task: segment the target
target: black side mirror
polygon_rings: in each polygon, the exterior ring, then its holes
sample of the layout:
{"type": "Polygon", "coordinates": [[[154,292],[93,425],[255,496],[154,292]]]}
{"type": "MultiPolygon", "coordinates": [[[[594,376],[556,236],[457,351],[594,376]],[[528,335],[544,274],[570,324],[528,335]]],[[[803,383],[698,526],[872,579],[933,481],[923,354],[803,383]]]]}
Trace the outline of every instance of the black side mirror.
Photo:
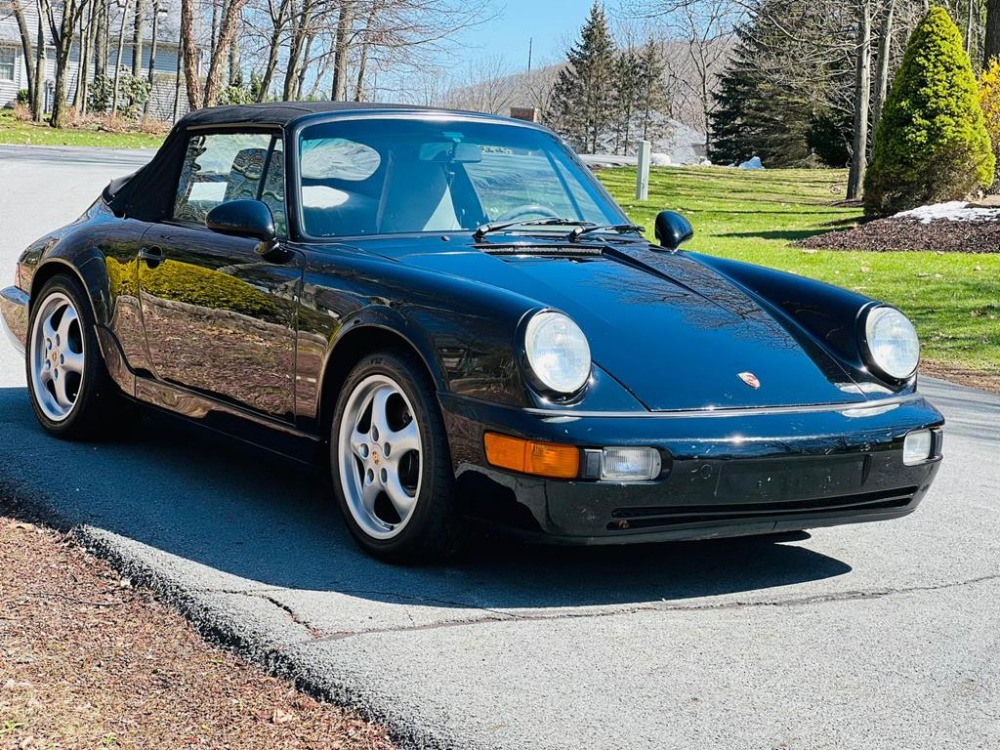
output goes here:
{"type": "Polygon", "coordinates": [[[690,222],[684,216],[672,211],[662,211],[655,218],[655,235],[657,240],[662,247],[672,250],[676,250],[684,243],[693,238],[694,230],[690,222]]]}
{"type": "Polygon", "coordinates": [[[246,237],[256,239],[263,243],[272,244],[276,239],[276,231],[272,214],[268,206],[261,201],[244,199],[221,203],[209,212],[205,221],[208,228],[218,233],[246,237]]]}

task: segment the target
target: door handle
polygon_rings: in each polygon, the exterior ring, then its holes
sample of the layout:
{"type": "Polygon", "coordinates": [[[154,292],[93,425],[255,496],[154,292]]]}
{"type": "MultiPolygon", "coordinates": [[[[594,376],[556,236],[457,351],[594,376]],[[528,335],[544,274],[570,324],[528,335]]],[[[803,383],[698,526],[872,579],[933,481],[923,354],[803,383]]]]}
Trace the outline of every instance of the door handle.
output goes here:
{"type": "Polygon", "coordinates": [[[143,247],[139,250],[138,259],[142,261],[146,261],[151,268],[155,267],[164,261],[165,257],[162,249],[155,247],[143,247]]]}

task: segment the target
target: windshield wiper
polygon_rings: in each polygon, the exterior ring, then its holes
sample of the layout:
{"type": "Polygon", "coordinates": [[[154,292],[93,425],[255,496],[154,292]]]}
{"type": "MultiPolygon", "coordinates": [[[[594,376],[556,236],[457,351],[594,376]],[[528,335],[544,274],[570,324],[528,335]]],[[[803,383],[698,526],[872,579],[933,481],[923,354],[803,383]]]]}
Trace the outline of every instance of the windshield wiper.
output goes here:
{"type": "Polygon", "coordinates": [[[587,226],[581,225],[572,230],[569,236],[569,241],[576,241],[585,235],[592,233],[606,231],[612,231],[620,233],[631,233],[644,234],[645,228],[641,226],[630,224],[619,224],[617,225],[591,225],[587,226]]]}
{"type": "Polygon", "coordinates": [[[587,222],[563,218],[552,217],[539,219],[518,221],[513,221],[496,224],[487,223],[482,225],[475,230],[474,237],[476,241],[482,240],[487,234],[519,226],[576,226],[580,229],[593,225],[593,222],[587,222]]]}

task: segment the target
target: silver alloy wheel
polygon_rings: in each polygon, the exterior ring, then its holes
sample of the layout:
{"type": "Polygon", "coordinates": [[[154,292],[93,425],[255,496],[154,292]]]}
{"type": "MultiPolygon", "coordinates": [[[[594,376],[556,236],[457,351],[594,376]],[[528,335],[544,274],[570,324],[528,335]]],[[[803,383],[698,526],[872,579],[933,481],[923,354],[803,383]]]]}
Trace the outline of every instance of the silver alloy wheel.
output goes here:
{"type": "Polygon", "coordinates": [[[61,422],[68,418],[76,406],[82,384],[86,358],[85,341],[80,316],[71,299],[62,292],[56,291],[44,298],[41,303],[32,328],[30,349],[31,363],[31,385],[38,405],[47,418],[54,422],[61,422]]]}
{"type": "Polygon", "coordinates": [[[393,379],[384,375],[371,375],[358,384],[349,397],[339,426],[338,463],[341,486],[351,515],[366,535],[379,540],[392,539],[400,533],[412,517],[418,501],[423,462],[420,432],[413,407],[406,395],[393,379]]]}
{"type": "Polygon", "coordinates": [[[80,394],[86,358],[82,322],[73,301],[61,292],[53,292],[42,301],[31,330],[31,386],[39,407],[52,422],[62,422],[73,412],[80,394]]]}

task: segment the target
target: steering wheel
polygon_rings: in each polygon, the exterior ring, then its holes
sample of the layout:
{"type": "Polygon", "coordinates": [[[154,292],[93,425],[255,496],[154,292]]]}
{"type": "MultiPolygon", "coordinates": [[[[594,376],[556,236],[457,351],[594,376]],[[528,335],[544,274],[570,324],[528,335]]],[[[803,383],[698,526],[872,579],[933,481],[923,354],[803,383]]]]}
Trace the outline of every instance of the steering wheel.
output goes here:
{"type": "Polygon", "coordinates": [[[550,208],[539,204],[523,204],[507,211],[493,219],[493,223],[515,221],[524,216],[530,216],[534,214],[540,214],[542,218],[560,218],[559,214],[550,208]]]}

